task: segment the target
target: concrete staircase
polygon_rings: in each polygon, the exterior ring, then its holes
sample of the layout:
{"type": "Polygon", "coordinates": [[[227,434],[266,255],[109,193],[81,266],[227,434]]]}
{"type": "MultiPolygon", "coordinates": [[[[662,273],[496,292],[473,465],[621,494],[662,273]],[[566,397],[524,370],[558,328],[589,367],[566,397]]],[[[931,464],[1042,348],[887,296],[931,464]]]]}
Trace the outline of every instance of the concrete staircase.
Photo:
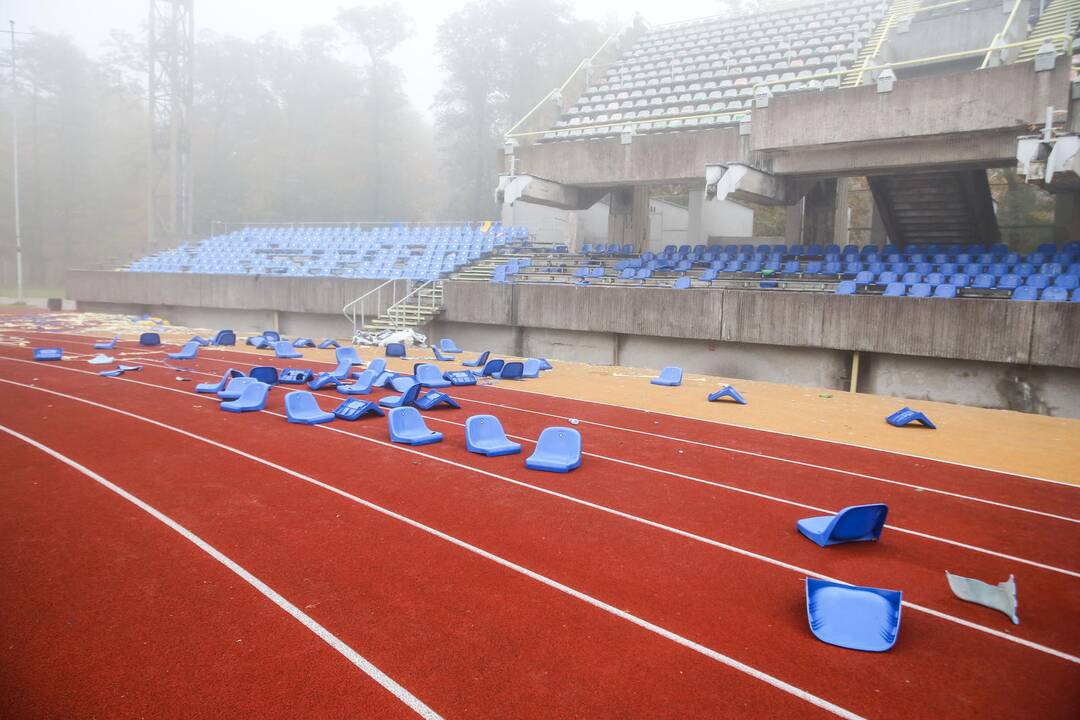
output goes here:
{"type": "MultiPolygon", "coordinates": [[[[1044,13],[1040,16],[1034,28],[1029,35],[1029,39],[1050,38],[1056,35],[1066,34],[1071,37],[1075,32],[1080,21],[1080,0],[1053,0],[1044,13]]],[[[1027,61],[1033,59],[1042,43],[1033,43],[1022,48],[1017,58],[1019,62],[1027,61]]],[[[1068,55],[1068,48],[1064,48],[1068,55]]]]}
{"type": "Polygon", "coordinates": [[[385,330],[410,329],[421,327],[427,324],[443,310],[443,280],[435,280],[423,284],[414,289],[402,299],[391,305],[379,315],[365,322],[359,329],[368,333],[377,333],[385,330]]]}
{"type": "Polygon", "coordinates": [[[864,76],[864,68],[873,66],[878,55],[892,27],[905,17],[914,13],[922,3],[922,0],[894,0],[887,13],[878,24],[857,57],[853,69],[842,77],[841,84],[842,88],[856,87],[869,79],[864,76]]]}
{"type": "Polygon", "coordinates": [[[995,243],[1000,240],[1000,234],[985,170],[965,170],[919,173],[869,177],[869,184],[891,242],[897,245],[935,243],[995,243]]]}

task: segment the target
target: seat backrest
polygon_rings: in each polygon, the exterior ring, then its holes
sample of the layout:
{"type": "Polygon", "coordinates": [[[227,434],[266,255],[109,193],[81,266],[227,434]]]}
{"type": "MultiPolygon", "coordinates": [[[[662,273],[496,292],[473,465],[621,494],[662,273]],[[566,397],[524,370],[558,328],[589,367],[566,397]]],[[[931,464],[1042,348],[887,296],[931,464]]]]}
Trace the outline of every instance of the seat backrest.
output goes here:
{"type": "Polygon", "coordinates": [[[229,379],[224,389],[225,392],[230,393],[242,392],[246,386],[260,381],[253,377],[246,377],[242,376],[234,377],[229,379]]]}
{"type": "Polygon", "coordinates": [[[390,384],[393,389],[403,393],[413,386],[418,384],[417,380],[411,376],[398,376],[391,379],[390,384]]]}
{"type": "Polygon", "coordinates": [[[484,367],[488,361],[489,356],[491,351],[484,351],[478,358],[477,362],[477,366],[484,367]]]}
{"type": "Polygon", "coordinates": [[[496,358],[491,360],[484,364],[481,373],[482,377],[490,376],[492,373],[501,371],[505,364],[504,360],[496,358]]]}
{"type": "Polygon", "coordinates": [[[908,295],[914,297],[929,297],[932,291],[931,285],[927,283],[915,283],[909,290],[908,295]]]}
{"type": "Polygon", "coordinates": [[[524,361],[523,366],[523,377],[538,377],[541,366],[539,359],[531,358],[524,361]]]}
{"type": "Polygon", "coordinates": [[[240,396],[235,402],[240,405],[250,406],[251,405],[259,405],[264,402],[270,388],[268,384],[257,381],[254,381],[244,386],[243,391],[240,396]]]}
{"type": "Polygon", "coordinates": [[[313,394],[307,391],[295,391],[285,394],[284,402],[287,416],[294,416],[300,414],[316,413],[321,411],[313,394]]]}
{"type": "Polygon", "coordinates": [[[536,450],[537,454],[552,455],[565,459],[574,460],[580,456],[582,446],[580,433],[576,429],[565,427],[550,427],[543,430],[537,442],[536,450]]]}
{"type": "Polygon", "coordinates": [[[1040,299],[1044,301],[1060,302],[1064,302],[1068,301],[1068,290],[1062,287],[1051,287],[1044,289],[1040,299]]]}
{"type": "Polygon", "coordinates": [[[275,367],[269,366],[260,366],[251,368],[250,377],[268,385],[272,385],[278,383],[278,371],[275,367]]]}
{"type": "Polygon", "coordinates": [[[355,381],[355,385],[362,388],[365,387],[370,388],[371,384],[377,376],[373,370],[367,369],[357,374],[355,381]]]}
{"type": "Polygon", "coordinates": [[[906,287],[904,283],[898,282],[890,282],[887,286],[883,294],[886,296],[903,296],[906,291],[906,287]]]}
{"type": "Polygon", "coordinates": [[[943,298],[955,298],[957,294],[956,286],[949,284],[940,284],[934,290],[934,297],[943,298]]]}
{"type": "Polygon", "coordinates": [[[662,369],[658,379],[666,381],[677,382],[681,382],[683,372],[681,368],[674,366],[669,366],[662,369]]]}
{"type": "Polygon", "coordinates": [[[391,409],[388,415],[388,423],[397,432],[422,430],[427,431],[428,429],[419,412],[415,407],[402,405],[391,409]]]}
{"type": "Polygon", "coordinates": [[[271,342],[276,342],[280,340],[280,336],[278,332],[270,330],[265,330],[262,334],[264,338],[271,342]]]}
{"type": "Polygon", "coordinates": [[[827,535],[829,539],[838,540],[848,540],[857,539],[868,535],[879,536],[887,518],[888,507],[883,504],[864,505],[847,507],[839,512],[830,524],[827,535]]]}
{"type": "Polygon", "coordinates": [[[340,363],[347,361],[351,364],[361,364],[361,360],[358,355],[355,348],[351,346],[346,346],[344,347],[339,347],[335,349],[335,358],[339,364],[340,363]]]}
{"type": "Polygon", "coordinates": [[[375,358],[369,363],[368,370],[373,372],[376,377],[386,370],[386,362],[384,358],[375,358]]]}
{"type": "Polygon", "coordinates": [[[156,346],[161,344],[159,333],[149,332],[140,334],[139,342],[141,345],[148,346],[156,346]]]}
{"type": "Polygon", "coordinates": [[[291,343],[286,340],[282,340],[274,342],[274,350],[277,355],[286,356],[293,353],[295,351],[291,343]]]}
{"type": "Polygon", "coordinates": [[[847,295],[851,295],[856,293],[856,281],[847,280],[839,282],[835,290],[836,294],[847,295]]]}
{"type": "Polygon", "coordinates": [[[442,380],[442,373],[438,366],[430,363],[419,363],[414,368],[414,374],[418,382],[438,382],[442,380]]]}
{"type": "Polygon", "coordinates": [[[674,285],[674,289],[688,289],[691,285],[691,280],[687,277],[680,277],[675,281],[674,285]]]}
{"type": "Polygon", "coordinates": [[[1011,298],[1012,300],[1025,301],[1033,301],[1037,300],[1038,293],[1038,289],[1032,286],[1024,285],[1014,289],[1011,298]]]}
{"type": "Polygon", "coordinates": [[[405,347],[403,343],[387,343],[385,346],[385,353],[386,357],[406,357],[406,352],[405,347]]]}
{"type": "Polygon", "coordinates": [[[518,379],[523,377],[524,368],[522,362],[516,361],[504,363],[502,370],[500,372],[500,377],[503,379],[518,379]]]}

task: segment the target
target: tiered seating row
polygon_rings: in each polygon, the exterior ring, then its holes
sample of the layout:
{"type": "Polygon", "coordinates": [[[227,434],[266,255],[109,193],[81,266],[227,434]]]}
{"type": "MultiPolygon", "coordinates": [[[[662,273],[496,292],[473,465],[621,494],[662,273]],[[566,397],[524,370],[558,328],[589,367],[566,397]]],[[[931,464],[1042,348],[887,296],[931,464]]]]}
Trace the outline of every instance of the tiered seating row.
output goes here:
{"type": "Polygon", "coordinates": [[[372,228],[324,226],[282,227],[248,227],[140,259],[127,267],[129,271],[227,274],[260,274],[294,276],[327,276],[365,278],[435,279],[508,245],[520,244],[528,240],[528,230],[523,227],[506,227],[496,223],[487,225],[425,226],[388,226],[372,228]]]}

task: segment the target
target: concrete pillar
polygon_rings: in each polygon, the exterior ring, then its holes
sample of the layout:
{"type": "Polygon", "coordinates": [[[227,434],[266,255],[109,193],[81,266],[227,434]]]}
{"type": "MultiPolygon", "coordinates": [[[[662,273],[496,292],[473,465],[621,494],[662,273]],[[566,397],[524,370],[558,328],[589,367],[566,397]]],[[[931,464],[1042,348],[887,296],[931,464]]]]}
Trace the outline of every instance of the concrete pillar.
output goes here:
{"type": "Polygon", "coordinates": [[[802,244],[807,245],[819,244],[824,245],[833,243],[835,223],[837,192],[837,179],[827,179],[819,182],[808,192],[804,199],[802,244]]]}
{"type": "Polygon", "coordinates": [[[849,185],[848,178],[837,178],[834,225],[834,234],[832,242],[842,247],[848,243],[849,223],[850,217],[848,191],[849,185]]]}
{"type": "Polygon", "coordinates": [[[793,245],[802,244],[802,233],[804,201],[801,198],[797,203],[786,207],[785,224],[785,244],[789,246],[793,245]]]}
{"type": "Polygon", "coordinates": [[[649,190],[647,186],[613,187],[610,197],[608,232],[608,243],[622,244],[631,244],[636,251],[641,251],[647,244],[649,213],[649,190]]]}
{"type": "Polygon", "coordinates": [[[880,248],[888,244],[888,237],[884,221],[876,203],[871,193],[871,221],[870,244],[874,245],[880,248]]]}
{"type": "Polygon", "coordinates": [[[1054,213],[1054,242],[1060,244],[1080,240],[1080,193],[1059,193],[1054,196],[1055,200],[1054,213]]]}
{"type": "Polygon", "coordinates": [[[690,189],[688,195],[688,210],[687,243],[691,245],[706,244],[707,238],[704,228],[704,189],[690,189]]]}

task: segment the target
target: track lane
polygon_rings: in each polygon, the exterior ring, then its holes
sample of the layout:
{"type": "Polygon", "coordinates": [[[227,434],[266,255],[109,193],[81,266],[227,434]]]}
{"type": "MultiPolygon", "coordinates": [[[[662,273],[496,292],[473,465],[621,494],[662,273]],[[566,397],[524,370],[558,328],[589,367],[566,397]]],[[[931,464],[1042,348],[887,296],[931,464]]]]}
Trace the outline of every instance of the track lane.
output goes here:
{"type": "MultiPolygon", "coordinates": [[[[680,590],[679,601],[673,606],[678,609],[674,616],[681,618],[694,614],[691,609],[705,618],[715,618],[717,608],[727,607],[727,620],[736,622],[741,612],[750,618],[762,612],[768,617],[790,616],[793,611],[797,615],[805,611],[801,607],[801,602],[791,603],[789,598],[778,607],[770,601],[767,608],[762,608],[761,603],[767,598],[718,598],[713,594],[721,591],[706,583],[705,587],[688,587],[703,582],[701,572],[710,577],[726,577],[737,585],[739,577],[731,577],[733,566],[741,565],[728,558],[720,566],[716,566],[717,559],[715,555],[704,554],[699,559],[697,549],[676,548],[668,550],[662,559],[656,557],[656,545],[661,544],[667,545],[669,541],[665,539],[651,538],[644,542],[630,534],[629,538],[622,538],[622,531],[603,527],[603,533],[615,531],[622,540],[614,543],[629,557],[634,558],[634,563],[628,567],[626,559],[597,563],[593,556],[604,558],[611,550],[612,543],[601,536],[592,541],[598,543],[597,552],[585,554],[591,559],[584,571],[576,565],[581,564],[581,550],[568,549],[552,557],[552,537],[541,538],[541,551],[536,559],[539,562],[550,562],[554,559],[564,563],[568,558],[578,560],[567,567],[559,565],[561,572],[577,571],[586,583],[600,582],[599,578],[610,577],[612,562],[623,572],[644,573],[646,578],[663,577],[669,572],[671,563],[676,563],[678,570],[677,574],[690,573],[687,577],[676,577],[672,579],[672,587],[680,590]],[[650,558],[647,568],[637,568],[639,558],[650,558]],[[697,559],[689,559],[690,567],[686,566],[688,553],[697,559]]],[[[970,642],[977,645],[993,638],[980,638],[954,637],[956,628],[928,628],[924,623],[933,621],[928,618],[919,618],[916,614],[905,613],[905,639],[912,641],[912,645],[906,645],[908,653],[890,653],[887,657],[892,658],[908,655],[902,666],[915,659],[920,670],[916,675],[931,667],[940,667],[945,658],[939,657],[927,647],[911,638],[936,638],[935,643],[941,641],[954,644],[958,647],[967,647],[970,642]]],[[[446,518],[446,522],[463,524],[462,531],[472,533],[481,531],[490,532],[487,526],[492,524],[493,518],[490,514],[492,499],[483,500],[494,491],[489,485],[475,483],[478,496],[467,498],[465,502],[455,502],[456,509],[446,518]],[[469,519],[464,521],[461,517],[465,508],[469,508],[469,519]],[[486,526],[479,529],[473,525],[486,526]],[[480,513],[472,508],[481,508],[480,513]]],[[[759,634],[763,628],[737,629],[740,639],[733,640],[741,647],[754,648],[766,654],[773,650],[777,640],[776,634],[745,638],[745,633],[753,630],[759,634]]],[[[444,482],[451,479],[450,473],[443,472],[433,479],[416,477],[416,480],[424,479],[426,483],[436,483],[419,494],[424,498],[430,498],[451,490],[457,493],[463,484],[455,475],[453,484],[448,485],[444,482]]],[[[329,440],[317,436],[318,428],[289,428],[283,423],[278,423],[277,427],[294,439],[301,437],[297,432],[307,432],[313,439],[313,443],[328,451],[338,446],[329,440]]],[[[593,525],[607,525],[595,522],[595,516],[584,517],[584,522],[566,524],[561,520],[554,531],[566,533],[581,529],[597,535],[601,531],[593,529],[593,525]]],[[[515,526],[516,532],[503,531],[493,533],[492,542],[518,542],[518,538],[536,531],[527,525],[523,527],[515,526]]],[[[836,653],[835,649],[823,646],[810,638],[804,632],[795,632],[790,640],[793,644],[810,639],[811,645],[806,652],[826,650],[826,654],[819,659],[828,665],[831,652],[836,653]]],[[[520,509],[531,517],[549,526],[552,519],[560,513],[556,507],[536,509],[530,507],[520,509]]],[[[411,486],[405,490],[397,483],[390,482],[388,487],[379,486],[379,492],[404,493],[411,502],[416,502],[417,498],[411,497],[419,491],[411,486]]],[[[273,425],[255,424],[260,421],[253,417],[245,423],[246,438],[255,427],[265,428],[268,436],[274,432],[273,425]]],[[[776,661],[791,660],[790,652],[793,647],[781,641],[780,656],[776,661]]],[[[310,462],[324,461],[323,454],[318,452],[304,462],[306,468],[310,462]]],[[[740,583],[749,587],[765,587],[774,583],[775,579],[763,583],[740,583]]],[[[666,615],[673,611],[665,601],[656,611],[666,615]]],[[[971,654],[983,657],[986,652],[996,652],[988,648],[971,654]]],[[[613,583],[613,590],[620,590],[623,586],[621,579],[613,583]]],[[[794,598],[801,598],[801,587],[796,583],[794,598]]],[[[724,638],[730,640],[729,634],[733,628],[725,626],[724,638]]],[[[495,504],[495,509],[501,509],[503,504],[511,501],[505,499],[495,504]]],[[[641,586],[648,587],[655,583],[651,580],[643,580],[641,586]]],[[[326,471],[332,474],[334,465],[326,465],[326,471]]],[[[752,570],[740,567],[736,575],[752,570]]],[[[365,487],[375,478],[369,477],[364,479],[365,487]]],[[[805,657],[801,644],[797,656],[805,657]]],[[[641,598],[631,599],[627,602],[641,603],[641,598]]],[[[807,668],[802,662],[795,662],[796,667],[807,668]]],[[[906,695],[905,688],[899,688],[900,696],[906,695]]],[[[1048,686],[1044,681],[1043,690],[1054,685],[1052,681],[1048,686]]],[[[1043,673],[1041,678],[1053,677],[1053,672],[1049,675],[1043,673]]],[[[215,413],[212,415],[220,418],[225,413],[215,413]]],[[[870,664],[867,668],[876,667],[880,669],[880,665],[870,664]]],[[[804,618],[792,629],[806,622],[804,618]]],[[[972,689],[973,694],[979,695],[981,691],[972,689]]],[[[101,383],[117,383],[101,379],[101,383]]],[[[545,505],[535,501],[530,505],[545,505]]],[[[342,448],[342,452],[349,447],[347,443],[342,448]]],[[[809,662],[813,666],[817,667],[817,662],[809,662]]],[[[704,622],[710,625],[715,619],[704,622]]],[[[889,662],[877,659],[876,663],[889,662]]],[[[161,402],[149,404],[161,406],[161,402]]],[[[906,669],[899,669],[901,673],[906,673],[906,669]]],[[[1032,663],[1021,663],[1030,667],[1032,663]]],[[[893,665],[892,670],[897,671],[897,667],[893,665]]],[[[409,473],[412,478],[417,473],[409,473]]],[[[1007,648],[1006,655],[1012,651],[1007,648]]],[[[696,622],[702,622],[700,616],[696,622]]],[[[529,552],[536,552],[534,547],[529,552]]],[[[620,607],[626,606],[619,602],[620,607]]],[[[500,499],[504,493],[499,493],[500,499]]],[[[508,518],[500,521],[507,522],[508,518]]],[[[950,658],[951,663],[956,659],[950,658]]],[[[373,456],[372,460],[379,459],[373,456]]]]}

